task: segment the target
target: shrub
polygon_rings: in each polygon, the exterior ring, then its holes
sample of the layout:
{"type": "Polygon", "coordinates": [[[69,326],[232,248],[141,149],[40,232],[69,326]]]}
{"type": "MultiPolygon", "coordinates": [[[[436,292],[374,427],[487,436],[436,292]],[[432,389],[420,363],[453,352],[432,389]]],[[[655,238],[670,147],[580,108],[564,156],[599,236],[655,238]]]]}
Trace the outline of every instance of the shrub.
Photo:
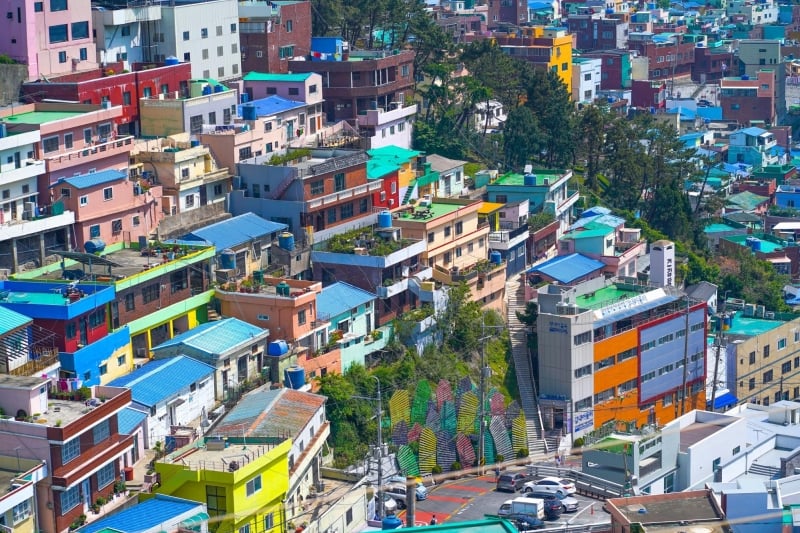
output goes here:
{"type": "Polygon", "coordinates": [[[529,455],[529,450],[526,448],[521,448],[517,451],[517,455],[516,453],[518,459],[523,459],[528,457],[529,455]]]}
{"type": "Polygon", "coordinates": [[[457,471],[462,469],[462,466],[460,462],[459,461],[455,461],[451,466],[451,471],[457,471]]]}
{"type": "Polygon", "coordinates": [[[440,465],[436,464],[437,465],[434,465],[431,471],[433,475],[441,474],[442,472],[442,468],[440,465]]]}
{"type": "Polygon", "coordinates": [[[584,438],[583,437],[579,437],[575,439],[573,443],[573,447],[578,448],[583,446],[585,442],[584,438]]]}
{"type": "Polygon", "coordinates": [[[501,454],[497,454],[495,460],[496,458],[496,463],[502,463],[505,459],[505,457],[501,454]]]}

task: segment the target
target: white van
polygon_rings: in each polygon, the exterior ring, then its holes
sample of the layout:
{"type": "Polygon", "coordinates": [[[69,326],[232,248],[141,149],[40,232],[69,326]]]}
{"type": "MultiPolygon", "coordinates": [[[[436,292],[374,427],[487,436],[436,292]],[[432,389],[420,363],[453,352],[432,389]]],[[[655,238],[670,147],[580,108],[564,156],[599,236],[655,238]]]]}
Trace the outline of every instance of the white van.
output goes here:
{"type": "Polygon", "coordinates": [[[524,514],[536,517],[541,520],[544,520],[545,516],[544,504],[544,500],[537,498],[532,498],[521,497],[511,500],[511,514],[524,514]]]}

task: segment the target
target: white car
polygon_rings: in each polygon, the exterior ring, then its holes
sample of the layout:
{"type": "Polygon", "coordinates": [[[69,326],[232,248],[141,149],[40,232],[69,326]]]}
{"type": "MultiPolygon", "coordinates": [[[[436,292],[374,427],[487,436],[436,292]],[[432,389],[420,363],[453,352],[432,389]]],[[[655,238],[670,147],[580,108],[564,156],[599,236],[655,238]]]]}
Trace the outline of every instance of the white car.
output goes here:
{"type": "Polygon", "coordinates": [[[562,478],[552,477],[545,477],[537,481],[532,481],[525,483],[523,491],[528,492],[544,492],[555,493],[561,497],[574,494],[576,490],[575,484],[571,480],[562,478]]]}

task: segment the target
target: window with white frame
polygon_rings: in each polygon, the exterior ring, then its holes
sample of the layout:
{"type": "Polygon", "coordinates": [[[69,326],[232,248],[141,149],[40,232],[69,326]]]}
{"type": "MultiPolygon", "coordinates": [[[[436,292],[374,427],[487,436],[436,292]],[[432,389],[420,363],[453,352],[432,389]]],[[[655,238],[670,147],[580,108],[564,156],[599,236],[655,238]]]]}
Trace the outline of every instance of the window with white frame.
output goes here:
{"type": "Polygon", "coordinates": [[[30,500],[25,500],[19,504],[14,507],[12,511],[13,519],[13,525],[16,525],[30,517],[32,513],[31,509],[30,500]]]}
{"type": "Polygon", "coordinates": [[[98,488],[102,488],[107,486],[113,482],[115,478],[115,467],[114,462],[110,462],[99,470],[96,475],[97,477],[97,484],[98,488]]]}
{"type": "Polygon", "coordinates": [[[249,480],[246,484],[246,495],[249,497],[256,493],[260,491],[262,487],[261,475],[260,474],[249,480]]]}
{"type": "Polygon", "coordinates": [[[109,187],[103,189],[103,194],[105,202],[113,199],[113,188],[109,187]]]}
{"type": "Polygon", "coordinates": [[[84,195],[79,198],[80,206],[84,206],[88,205],[88,195],[84,195]]]}
{"type": "Polygon", "coordinates": [[[68,511],[76,507],[80,502],[80,493],[79,486],[75,486],[61,493],[61,516],[65,515],[68,511]]]}
{"type": "Polygon", "coordinates": [[[99,444],[109,438],[110,434],[109,420],[105,420],[98,424],[92,429],[93,437],[93,441],[95,445],[99,444]]]}
{"type": "Polygon", "coordinates": [[[64,443],[61,448],[62,460],[62,465],[67,463],[72,460],[76,458],[80,455],[80,438],[75,438],[71,440],[64,443]]]}

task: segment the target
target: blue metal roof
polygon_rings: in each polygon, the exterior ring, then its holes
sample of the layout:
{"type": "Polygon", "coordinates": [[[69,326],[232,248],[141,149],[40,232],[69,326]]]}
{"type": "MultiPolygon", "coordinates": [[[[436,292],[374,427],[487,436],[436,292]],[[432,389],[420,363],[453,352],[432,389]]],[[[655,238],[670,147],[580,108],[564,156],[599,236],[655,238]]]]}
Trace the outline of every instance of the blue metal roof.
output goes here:
{"type": "Polygon", "coordinates": [[[153,348],[155,352],[167,347],[180,346],[188,346],[208,354],[221,354],[233,349],[243,343],[252,343],[254,338],[265,333],[265,330],[236,318],[226,318],[221,320],[202,324],[167,341],[153,348]]]}
{"type": "Polygon", "coordinates": [[[204,227],[182,237],[182,241],[201,241],[215,245],[217,254],[228,248],[232,248],[250,241],[288,228],[286,224],[269,221],[252,213],[247,213],[204,227]]]}
{"type": "Polygon", "coordinates": [[[535,266],[529,269],[527,273],[541,273],[561,283],[566,284],[586,276],[603,268],[605,265],[601,262],[578,253],[574,253],[568,255],[555,257],[541,264],[535,266]]]}
{"type": "Polygon", "coordinates": [[[581,214],[581,218],[592,217],[596,216],[610,214],[612,209],[602,206],[597,205],[584,210],[581,214]]]}
{"type": "Polygon", "coordinates": [[[65,183],[70,185],[78,189],[84,189],[117,181],[122,180],[127,178],[127,173],[113,169],[108,170],[60,179],[54,184],[49,187],[52,188],[65,183]]]}
{"type": "Polygon", "coordinates": [[[319,315],[334,317],[376,299],[374,294],[344,282],[337,282],[324,288],[317,296],[317,311],[319,315]]]}
{"type": "MultiPolygon", "coordinates": [[[[759,136],[769,132],[765,130],[757,127],[748,127],[738,131],[740,132],[750,136],[759,136]]],[[[738,132],[733,132],[736,133],[738,132]]]]}
{"type": "Polygon", "coordinates": [[[116,513],[105,517],[79,528],[77,531],[81,533],[96,533],[106,529],[111,529],[126,533],[134,533],[147,531],[159,527],[164,523],[191,512],[204,512],[206,506],[202,503],[156,493],[155,497],[116,513]]]}
{"type": "Polygon", "coordinates": [[[131,434],[138,425],[140,425],[147,415],[143,412],[129,407],[127,407],[118,413],[118,432],[121,434],[127,435],[131,434]]]}
{"type": "Polygon", "coordinates": [[[33,319],[27,316],[2,306],[0,306],[0,335],[4,334],[29,324],[32,323],[33,319]]]}
{"type": "Polygon", "coordinates": [[[190,385],[214,373],[215,368],[207,364],[187,356],[180,355],[171,358],[156,360],[146,364],[127,375],[109,382],[108,386],[125,387],[130,388],[133,401],[142,405],[150,407],[154,406],[176,394],[190,385]]]}
{"type": "Polygon", "coordinates": [[[254,100],[245,104],[240,104],[237,111],[239,116],[242,117],[242,107],[245,105],[256,107],[256,115],[260,117],[273,115],[295,109],[306,107],[307,103],[291,100],[275,95],[260,99],[254,100]]]}
{"type": "MultiPolygon", "coordinates": [[[[737,404],[738,400],[736,396],[730,392],[727,392],[719,396],[715,397],[714,402],[714,409],[721,409],[728,406],[737,404]]],[[[710,400],[706,403],[710,404],[710,400]]]]}
{"type": "Polygon", "coordinates": [[[600,214],[592,216],[585,216],[585,212],[584,215],[570,226],[569,231],[584,227],[591,222],[602,224],[615,228],[625,223],[625,219],[609,213],[605,214],[600,214]]]}

